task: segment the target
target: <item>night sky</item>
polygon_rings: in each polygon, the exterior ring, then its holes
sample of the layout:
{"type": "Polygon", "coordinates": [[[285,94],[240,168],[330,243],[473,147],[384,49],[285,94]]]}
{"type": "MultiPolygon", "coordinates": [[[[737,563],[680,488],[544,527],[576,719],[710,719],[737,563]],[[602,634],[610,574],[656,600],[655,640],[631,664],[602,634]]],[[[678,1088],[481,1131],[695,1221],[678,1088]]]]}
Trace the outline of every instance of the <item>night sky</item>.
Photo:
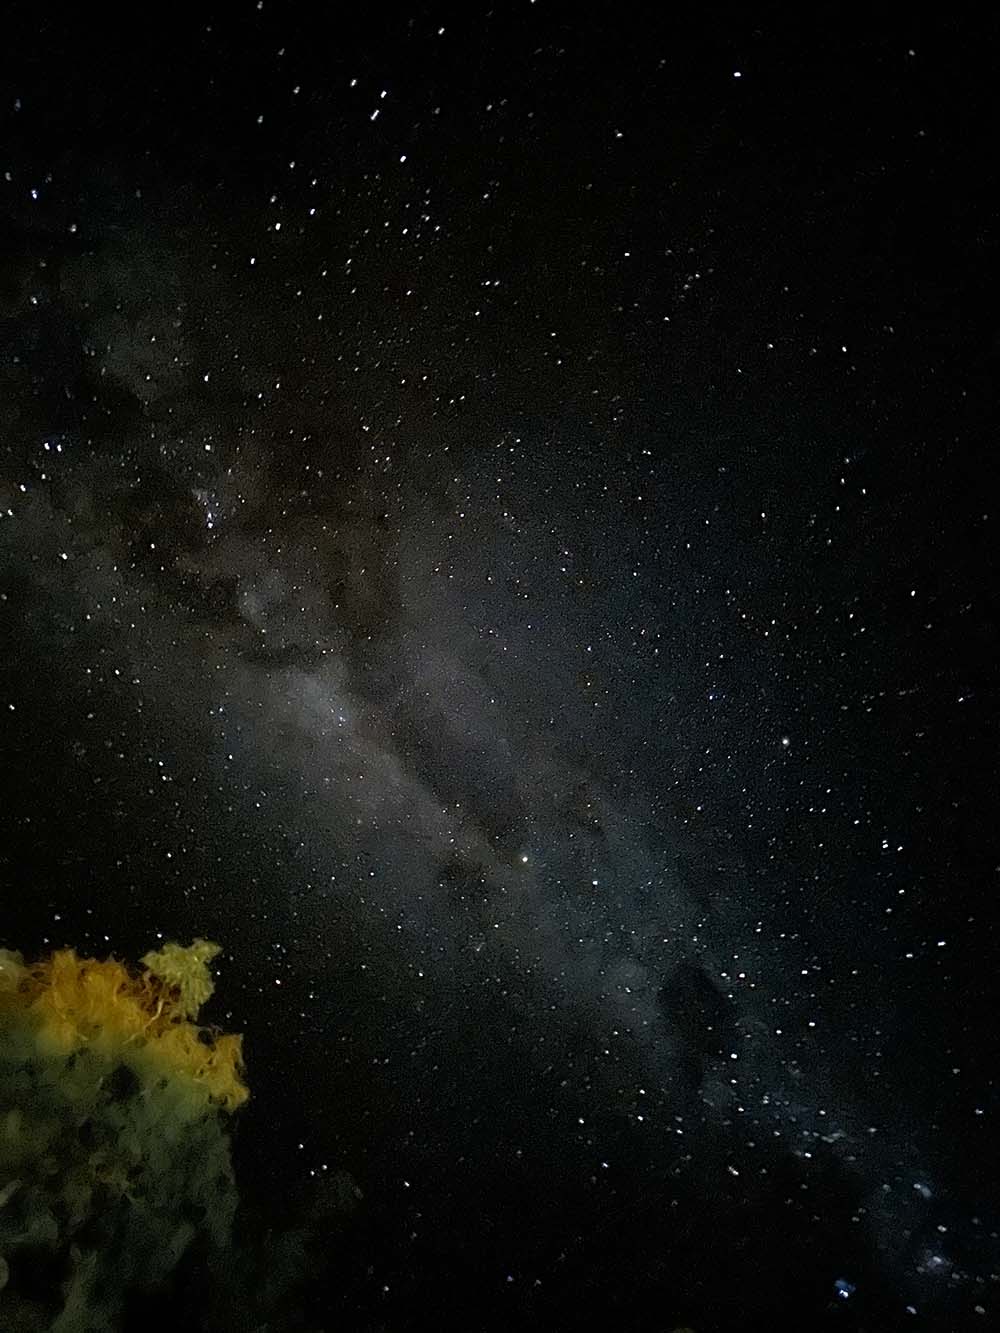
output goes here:
{"type": "Polygon", "coordinates": [[[356,1204],[328,1243],[296,1328],[669,1332],[673,1328],[987,1329],[1000,1323],[997,1154],[998,603],[995,386],[1000,357],[994,22],[822,20],[818,11],[650,18],[646,6],[528,3],[308,7],[252,2],[107,13],[13,3],[0,24],[0,946],[133,958],[171,938],[222,943],[212,1020],[244,1033],[251,1098],[234,1131],[240,1193],[280,1233],[338,1191],[356,1204]]]}

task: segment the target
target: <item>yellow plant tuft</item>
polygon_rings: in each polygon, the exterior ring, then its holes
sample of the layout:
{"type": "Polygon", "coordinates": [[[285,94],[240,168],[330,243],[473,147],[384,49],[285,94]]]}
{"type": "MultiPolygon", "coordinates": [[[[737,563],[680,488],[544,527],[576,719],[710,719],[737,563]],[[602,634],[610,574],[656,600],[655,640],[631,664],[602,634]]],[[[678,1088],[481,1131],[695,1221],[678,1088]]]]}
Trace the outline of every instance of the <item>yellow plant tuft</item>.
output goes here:
{"type": "Polygon", "coordinates": [[[34,964],[26,965],[19,954],[0,949],[0,1022],[18,1022],[33,1027],[38,1045],[54,1053],[66,1054],[85,1046],[109,1060],[121,1059],[145,1077],[176,1079],[188,1085],[188,1091],[230,1111],[245,1102],[250,1094],[242,1077],[242,1036],[209,1030],[193,1021],[214,988],[207,963],[221,951],[218,945],[199,939],[186,948],[173,943],[143,957],[143,970],[135,975],[120,961],[80,958],[73,949],[60,950],[34,964]]]}

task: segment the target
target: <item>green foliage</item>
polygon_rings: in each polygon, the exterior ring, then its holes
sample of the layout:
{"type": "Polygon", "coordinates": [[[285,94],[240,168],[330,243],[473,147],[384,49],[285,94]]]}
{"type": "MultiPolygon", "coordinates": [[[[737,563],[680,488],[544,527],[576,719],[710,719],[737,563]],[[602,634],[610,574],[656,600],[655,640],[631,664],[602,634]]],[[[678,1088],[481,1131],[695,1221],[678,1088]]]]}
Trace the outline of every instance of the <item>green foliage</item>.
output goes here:
{"type": "Polygon", "coordinates": [[[63,1052],[38,1041],[38,1026],[20,1020],[17,1010],[0,1011],[0,1328],[5,1333],[107,1333],[120,1329],[124,1304],[134,1292],[152,1292],[169,1281],[184,1258],[196,1249],[209,1265],[228,1243],[237,1203],[225,1117],[218,1106],[194,1095],[191,1081],[156,1070],[124,1062],[111,1046],[94,1041],[63,1052]]]}
{"type": "Polygon", "coordinates": [[[160,951],[149,952],[140,960],[148,971],[168,986],[177,988],[181,1012],[188,1018],[193,1020],[214,991],[214,985],[208,965],[222,950],[218,944],[199,938],[186,948],[174,942],[168,942],[160,951]]]}

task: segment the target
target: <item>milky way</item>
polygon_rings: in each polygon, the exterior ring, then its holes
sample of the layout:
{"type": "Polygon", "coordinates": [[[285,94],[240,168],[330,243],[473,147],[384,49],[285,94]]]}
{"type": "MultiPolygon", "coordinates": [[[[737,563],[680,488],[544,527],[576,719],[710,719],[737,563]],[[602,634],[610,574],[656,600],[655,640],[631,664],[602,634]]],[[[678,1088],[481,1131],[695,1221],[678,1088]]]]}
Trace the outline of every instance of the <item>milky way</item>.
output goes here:
{"type": "MultiPolygon", "coordinates": [[[[924,683],[894,650],[934,615],[932,586],[901,544],[871,534],[909,514],[906,500],[876,502],[858,410],[771,368],[773,320],[732,314],[712,226],[693,245],[659,245],[655,300],[625,273],[633,255],[593,199],[586,157],[560,159],[560,182],[583,217],[540,218],[538,248],[515,270],[531,221],[518,213],[493,245],[481,244],[445,186],[408,190],[353,167],[336,187],[293,161],[274,192],[224,191],[98,153],[59,164],[38,199],[11,203],[3,327],[17,355],[5,363],[0,543],[8,752],[25,777],[11,803],[8,865],[30,863],[39,888],[21,923],[36,940],[125,951],[196,930],[224,942],[230,1003],[262,1075],[259,1096],[304,1174],[337,1160],[389,1197],[404,1176],[552,1169],[552,1144],[565,1143],[612,1231],[654,1177],[661,1204],[749,1218],[773,1204],[856,1237],[821,1278],[830,1302],[850,1305],[860,1282],[885,1283],[899,1310],[971,1291],[984,1210],[954,1185],[933,1119],[901,1096],[923,1067],[922,1025],[936,1000],[909,1001],[908,961],[945,958],[956,943],[922,924],[886,950],[886,925],[920,883],[908,838],[922,795],[913,760],[899,781],[872,758],[885,737],[923,740],[907,712],[924,683]],[[714,397],[728,317],[758,393],[714,397]],[[687,319],[687,342],[656,360],[666,326],[687,319]],[[610,332],[636,309],[645,333],[610,332]],[[612,253],[624,299],[604,290],[612,253]]],[[[670,212],[643,211],[610,170],[596,193],[627,196],[648,240],[670,212]]],[[[768,202],[753,221],[763,239],[779,224],[768,202]]],[[[376,79],[365,95],[392,110],[376,79]]]]}

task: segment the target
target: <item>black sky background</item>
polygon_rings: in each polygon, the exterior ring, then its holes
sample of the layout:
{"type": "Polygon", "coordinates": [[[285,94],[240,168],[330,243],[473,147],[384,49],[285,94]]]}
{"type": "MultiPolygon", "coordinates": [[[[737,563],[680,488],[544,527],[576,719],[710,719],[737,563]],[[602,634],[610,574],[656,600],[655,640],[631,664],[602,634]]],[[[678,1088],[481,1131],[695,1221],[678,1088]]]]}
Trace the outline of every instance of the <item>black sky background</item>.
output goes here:
{"type": "Polygon", "coordinates": [[[349,1172],[364,1197],[315,1307],[356,1328],[738,1328],[751,1318],[845,1328],[987,1327],[995,1306],[996,820],[996,312],[995,27],[947,19],[841,26],[761,12],[731,25],[635,10],[518,4],[301,13],[283,5],[176,8],[153,24],[8,6],[3,19],[0,568],[3,944],[32,953],[57,944],[136,957],[162,937],[217,937],[226,947],[214,1017],[245,1032],[252,1092],[236,1145],[244,1191],[289,1218],[330,1173],[349,1172]]]}

